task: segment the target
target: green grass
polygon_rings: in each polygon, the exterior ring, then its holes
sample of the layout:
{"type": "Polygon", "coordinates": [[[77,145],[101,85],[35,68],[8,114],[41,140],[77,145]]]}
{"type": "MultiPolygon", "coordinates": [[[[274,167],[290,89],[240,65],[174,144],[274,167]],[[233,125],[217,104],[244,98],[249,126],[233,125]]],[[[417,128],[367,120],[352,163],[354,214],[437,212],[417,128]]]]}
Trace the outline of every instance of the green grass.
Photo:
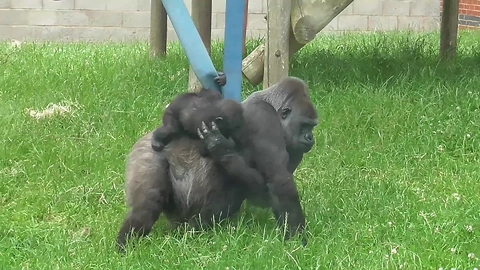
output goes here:
{"type": "MultiPolygon", "coordinates": [[[[123,186],[126,156],[137,139],[160,124],[164,107],[176,94],[186,91],[188,76],[188,63],[180,45],[170,44],[167,59],[149,61],[148,44],[24,44],[19,49],[5,43],[0,45],[0,229],[0,268],[5,269],[350,269],[451,269],[472,269],[480,265],[480,120],[480,34],[462,31],[459,41],[459,56],[453,64],[438,63],[438,34],[399,33],[331,36],[321,36],[292,58],[291,75],[305,79],[309,85],[322,122],[316,129],[317,146],[306,157],[296,173],[296,179],[306,213],[310,237],[309,245],[303,249],[298,241],[282,242],[270,211],[246,207],[238,217],[208,232],[167,232],[163,216],[149,237],[139,243],[127,257],[117,255],[114,240],[126,212],[123,186]],[[42,110],[50,103],[70,105],[73,113],[41,120],[32,119],[27,110],[42,110]]],[[[214,63],[221,68],[222,44],[216,43],[213,49],[214,63]]],[[[245,83],[244,96],[261,87],[254,88],[245,83]]],[[[250,41],[247,48],[250,52],[259,41],[250,41]]]]}

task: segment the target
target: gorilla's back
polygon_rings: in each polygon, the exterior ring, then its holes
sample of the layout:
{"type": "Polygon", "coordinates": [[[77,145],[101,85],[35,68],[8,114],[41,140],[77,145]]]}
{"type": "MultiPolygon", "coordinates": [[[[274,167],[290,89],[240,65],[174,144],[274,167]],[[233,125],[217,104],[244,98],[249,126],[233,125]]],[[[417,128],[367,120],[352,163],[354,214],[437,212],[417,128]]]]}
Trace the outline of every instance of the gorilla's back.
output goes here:
{"type": "Polygon", "coordinates": [[[208,194],[211,190],[220,185],[219,183],[206,183],[207,179],[209,182],[217,180],[211,175],[215,175],[215,168],[212,163],[212,160],[200,156],[195,145],[197,142],[186,137],[182,137],[169,143],[164,149],[169,165],[169,174],[177,201],[176,203],[182,205],[182,208],[189,208],[197,205],[203,205],[206,198],[195,196],[193,195],[202,194],[208,194]],[[195,189],[195,193],[191,191],[195,189]]]}
{"type": "Polygon", "coordinates": [[[156,192],[159,188],[161,184],[161,178],[165,171],[166,161],[164,157],[152,149],[151,144],[152,132],[150,132],[137,141],[134,145],[128,157],[126,169],[126,193],[127,205],[132,207],[142,205],[144,200],[150,192],[156,192]]]}
{"type": "Polygon", "coordinates": [[[176,206],[181,209],[182,217],[188,219],[194,215],[199,213],[203,216],[217,216],[222,212],[237,212],[243,201],[243,190],[232,188],[233,182],[228,180],[223,170],[216,166],[211,158],[201,156],[196,145],[204,142],[198,140],[194,140],[187,137],[181,137],[169,143],[164,150],[169,164],[169,174],[173,188],[176,206]]]}

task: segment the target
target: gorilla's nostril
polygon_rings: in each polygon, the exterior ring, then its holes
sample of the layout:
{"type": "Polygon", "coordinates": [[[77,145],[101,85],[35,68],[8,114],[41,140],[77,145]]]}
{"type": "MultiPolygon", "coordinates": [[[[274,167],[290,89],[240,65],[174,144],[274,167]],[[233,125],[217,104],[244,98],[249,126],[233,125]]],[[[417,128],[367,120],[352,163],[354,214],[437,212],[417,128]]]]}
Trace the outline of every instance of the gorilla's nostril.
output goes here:
{"type": "Polygon", "coordinates": [[[305,139],[309,141],[312,141],[313,139],[313,134],[312,133],[309,133],[305,134],[305,139]]]}

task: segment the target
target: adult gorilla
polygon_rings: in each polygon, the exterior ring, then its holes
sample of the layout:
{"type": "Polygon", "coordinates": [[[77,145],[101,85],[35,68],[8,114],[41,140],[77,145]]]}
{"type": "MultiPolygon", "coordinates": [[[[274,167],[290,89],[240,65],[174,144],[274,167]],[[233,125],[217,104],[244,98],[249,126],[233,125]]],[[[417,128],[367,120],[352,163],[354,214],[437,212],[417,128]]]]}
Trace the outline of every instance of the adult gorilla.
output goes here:
{"type": "Polygon", "coordinates": [[[289,77],[265,90],[255,92],[243,102],[245,122],[250,125],[250,129],[260,134],[270,142],[269,153],[275,152],[275,156],[264,156],[265,161],[273,160],[272,164],[278,173],[274,175],[263,175],[268,187],[252,190],[234,178],[242,177],[235,173],[235,163],[248,161],[243,160],[242,151],[214,130],[204,129],[204,140],[213,157],[201,157],[196,144],[203,142],[183,136],[172,141],[160,152],[154,151],[151,146],[152,131],[145,135],[134,145],[128,159],[126,173],[126,191],[127,203],[131,209],[120,230],[117,241],[122,251],[127,241],[132,235],[146,236],[163,211],[173,228],[181,223],[187,223],[196,228],[218,222],[237,213],[245,199],[260,207],[271,207],[280,225],[286,220],[288,232],[286,238],[293,236],[298,231],[302,232],[306,223],[293,177],[293,173],[303,158],[304,153],[308,153],[314,144],[313,129],[318,123],[316,110],[311,102],[306,83],[298,78],[289,77]]]}

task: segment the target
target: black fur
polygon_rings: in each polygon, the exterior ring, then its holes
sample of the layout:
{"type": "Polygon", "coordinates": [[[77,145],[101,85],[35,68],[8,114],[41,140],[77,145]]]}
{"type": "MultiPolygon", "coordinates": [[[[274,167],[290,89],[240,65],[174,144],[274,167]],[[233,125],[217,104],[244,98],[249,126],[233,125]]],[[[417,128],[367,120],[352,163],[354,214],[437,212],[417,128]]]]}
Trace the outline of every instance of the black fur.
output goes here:
{"type": "Polygon", "coordinates": [[[197,140],[184,136],[174,139],[161,152],[153,151],[150,142],[152,133],[148,133],[135,144],[128,160],[126,181],[127,203],[131,209],[119,233],[117,241],[122,250],[131,233],[145,235],[150,231],[161,211],[173,225],[186,222],[197,228],[204,225],[210,225],[214,221],[220,221],[235,214],[245,199],[260,207],[270,207],[281,224],[287,215],[288,238],[296,233],[304,231],[305,219],[293,177],[293,173],[301,161],[304,153],[309,152],[314,143],[312,131],[317,122],[317,113],[309,98],[307,86],[302,80],[290,77],[265,90],[256,92],[242,103],[246,132],[255,137],[251,142],[255,151],[250,154],[244,151],[244,146],[240,146],[213,129],[202,127],[202,136],[211,156],[205,158],[199,154],[196,144],[197,140]],[[262,189],[253,190],[241,181],[231,181],[245,177],[238,169],[239,160],[253,167],[254,171],[259,168],[278,168],[268,171],[264,176],[267,182],[268,190],[262,189]],[[261,155],[262,160],[249,164],[253,159],[250,155],[261,155]],[[272,157],[267,153],[276,153],[272,157]]]}
{"type": "MultiPolygon", "coordinates": [[[[208,90],[202,88],[200,92],[196,93],[185,93],[180,95],[174,99],[164,112],[162,125],[153,132],[152,148],[156,151],[162,151],[165,145],[167,145],[173,138],[185,135],[198,140],[197,131],[202,121],[209,122],[213,121],[217,123],[221,131],[225,136],[229,137],[232,132],[243,125],[242,108],[241,104],[232,100],[223,99],[223,97],[217,90],[208,90]]],[[[202,155],[206,155],[206,149],[199,145],[199,149],[202,155]]]]}
{"type": "MultiPolygon", "coordinates": [[[[199,92],[191,92],[178,95],[169,105],[164,112],[162,125],[156,129],[153,134],[152,147],[155,151],[162,151],[165,146],[174,138],[184,135],[197,139],[197,130],[203,120],[208,122],[216,121],[219,125],[223,133],[227,136],[232,129],[243,124],[243,118],[236,117],[241,115],[243,110],[239,103],[225,100],[219,91],[202,88],[199,92]]],[[[214,78],[215,82],[221,86],[226,85],[226,75],[222,72],[218,72],[218,76],[214,78]]],[[[203,155],[207,155],[207,151],[204,146],[199,145],[199,150],[203,155]]]]}

